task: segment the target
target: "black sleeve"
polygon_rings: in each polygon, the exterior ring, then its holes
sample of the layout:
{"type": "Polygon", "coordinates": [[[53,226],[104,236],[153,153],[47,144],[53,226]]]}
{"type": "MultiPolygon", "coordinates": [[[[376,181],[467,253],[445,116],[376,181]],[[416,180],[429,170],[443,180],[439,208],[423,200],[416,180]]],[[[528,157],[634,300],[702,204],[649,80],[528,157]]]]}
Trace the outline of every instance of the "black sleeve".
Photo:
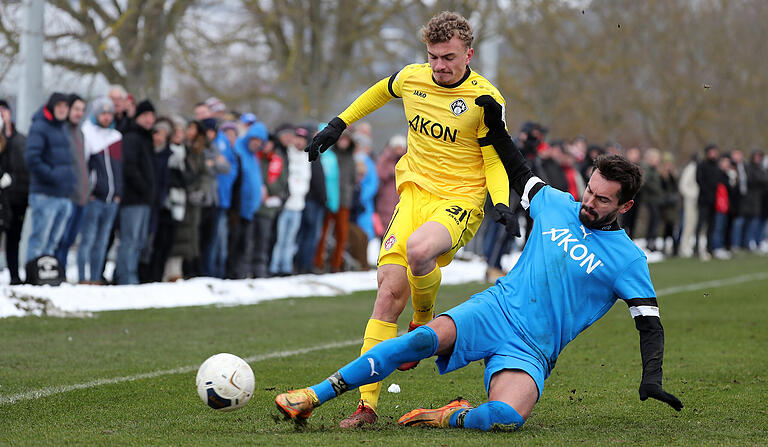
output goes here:
{"type": "Polygon", "coordinates": [[[642,383],[662,385],[662,369],[664,345],[664,331],[658,315],[658,307],[656,298],[635,298],[626,301],[634,318],[636,327],[639,333],[640,341],[640,349],[642,361],[642,383]]]}
{"type": "Polygon", "coordinates": [[[497,152],[502,163],[508,175],[510,186],[521,198],[525,202],[529,203],[534,196],[546,183],[534,175],[524,157],[517,146],[509,135],[505,133],[504,135],[498,136],[489,136],[479,139],[480,146],[492,145],[497,152]],[[525,188],[529,181],[534,178],[539,180],[530,189],[526,196],[525,188]]]}

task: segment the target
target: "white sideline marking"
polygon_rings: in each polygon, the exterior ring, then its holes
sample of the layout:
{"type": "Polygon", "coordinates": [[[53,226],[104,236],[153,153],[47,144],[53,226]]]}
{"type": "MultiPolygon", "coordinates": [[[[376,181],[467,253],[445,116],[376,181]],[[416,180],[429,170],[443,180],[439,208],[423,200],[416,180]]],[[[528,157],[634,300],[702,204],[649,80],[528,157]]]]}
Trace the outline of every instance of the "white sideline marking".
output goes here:
{"type": "Polygon", "coordinates": [[[665,295],[670,295],[679,293],[699,290],[712,287],[718,287],[742,283],[759,280],[768,279],[768,272],[763,272],[759,273],[749,274],[724,279],[708,281],[686,285],[665,288],[656,291],[658,296],[665,295]]]}
{"type": "MultiPolygon", "coordinates": [[[[161,370],[129,376],[98,379],[78,384],[48,387],[7,396],[0,396],[0,405],[11,404],[23,401],[41,398],[62,393],[106,385],[152,378],[167,375],[188,373],[197,370],[200,365],[192,365],[171,369],[161,370]]],[[[262,354],[244,358],[246,362],[253,363],[276,358],[283,358],[318,351],[345,347],[362,343],[361,337],[351,340],[329,343],[306,348],[262,354]]]]}
{"type": "MultiPolygon", "coordinates": [[[[0,396],[0,405],[11,404],[23,401],[41,398],[62,393],[101,386],[157,377],[166,375],[188,373],[196,370],[200,365],[193,365],[170,369],[114,378],[100,379],[72,385],[48,387],[7,396],[0,396]]],[[[679,293],[748,282],[758,280],[768,279],[768,272],[758,273],[738,276],[725,279],[715,280],[657,290],[657,295],[671,295],[679,293]]],[[[318,351],[345,347],[362,343],[361,338],[348,340],[293,350],[275,352],[257,355],[245,358],[246,362],[253,363],[276,358],[283,358],[318,351]]]]}

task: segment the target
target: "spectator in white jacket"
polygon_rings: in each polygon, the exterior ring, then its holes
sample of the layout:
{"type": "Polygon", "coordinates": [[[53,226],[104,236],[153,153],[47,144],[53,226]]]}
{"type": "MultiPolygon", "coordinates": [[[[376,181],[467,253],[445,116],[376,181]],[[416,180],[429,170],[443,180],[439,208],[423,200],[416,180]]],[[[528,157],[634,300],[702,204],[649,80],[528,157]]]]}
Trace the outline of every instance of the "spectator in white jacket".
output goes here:
{"type": "Polygon", "coordinates": [[[277,132],[277,137],[286,149],[288,166],[288,182],[289,194],[277,222],[277,239],[274,246],[269,271],[272,276],[283,276],[293,274],[293,260],[296,249],[296,237],[300,226],[302,213],[305,206],[305,197],[309,189],[311,173],[311,166],[306,161],[306,154],[301,147],[297,147],[296,141],[298,136],[305,139],[309,137],[306,129],[289,126],[284,126],[277,132]]]}
{"type": "Polygon", "coordinates": [[[691,257],[693,254],[693,248],[695,240],[695,232],[698,219],[698,207],[697,203],[699,194],[699,187],[696,178],[696,174],[698,161],[695,153],[692,158],[684,167],[681,172],[678,185],[678,189],[682,197],[683,205],[682,228],[680,240],[680,254],[684,257],[691,257]]]}

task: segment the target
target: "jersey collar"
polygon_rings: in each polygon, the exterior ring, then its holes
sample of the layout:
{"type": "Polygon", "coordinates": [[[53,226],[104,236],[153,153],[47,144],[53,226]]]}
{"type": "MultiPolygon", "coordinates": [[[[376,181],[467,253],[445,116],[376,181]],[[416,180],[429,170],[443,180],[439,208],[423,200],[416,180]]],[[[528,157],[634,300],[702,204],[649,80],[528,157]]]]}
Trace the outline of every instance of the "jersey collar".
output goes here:
{"type": "Polygon", "coordinates": [[[453,84],[447,85],[442,85],[438,84],[435,80],[433,75],[432,77],[432,81],[437,85],[440,87],[449,88],[455,88],[461,85],[470,76],[471,72],[471,68],[468,66],[466,66],[466,71],[464,75],[460,80],[453,84]]]}

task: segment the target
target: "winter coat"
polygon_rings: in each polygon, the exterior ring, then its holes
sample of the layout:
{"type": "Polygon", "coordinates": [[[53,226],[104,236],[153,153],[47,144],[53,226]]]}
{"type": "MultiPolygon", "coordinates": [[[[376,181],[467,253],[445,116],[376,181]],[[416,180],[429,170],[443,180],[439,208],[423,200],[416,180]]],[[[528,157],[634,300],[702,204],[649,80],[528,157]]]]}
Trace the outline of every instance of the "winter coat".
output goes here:
{"type": "Polygon", "coordinates": [[[154,146],[150,131],[132,122],[123,138],[123,171],[124,187],[121,205],[150,205],[155,197],[156,182],[154,172],[154,146]]]}
{"type": "Polygon", "coordinates": [[[186,159],[186,148],[182,145],[169,144],[169,148],[171,154],[168,160],[168,193],[164,203],[164,207],[169,210],[172,218],[176,222],[182,222],[185,215],[187,197],[186,190],[193,180],[186,159]]]}
{"type": "Polygon", "coordinates": [[[540,174],[544,176],[541,178],[554,188],[564,192],[568,192],[568,181],[566,178],[565,173],[559,162],[552,158],[543,158],[540,162],[540,174]]]}
{"type": "Polygon", "coordinates": [[[339,168],[335,152],[329,150],[322,153],[320,157],[320,160],[322,164],[325,182],[326,196],[326,200],[325,205],[328,210],[333,213],[337,212],[339,208],[339,168]]]}
{"type": "Polygon", "coordinates": [[[360,183],[359,200],[362,209],[356,220],[357,225],[365,232],[369,239],[373,239],[375,235],[373,216],[375,210],[374,203],[374,199],[378,190],[378,176],[375,169],[375,164],[369,155],[362,153],[357,156],[362,157],[367,170],[360,183]]]}
{"type": "Polygon", "coordinates": [[[673,172],[668,175],[660,175],[660,177],[662,188],[662,200],[660,204],[661,217],[664,222],[675,222],[679,219],[680,211],[680,196],[678,190],[678,182],[673,172]]]}
{"type": "Polygon", "coordinates": [[[647,164],[643,164],[643,184],[642,188],[643,194],[643,200],[647,205],[660,206],[664,200],[664,192],[662,188],[662,182],[661,177],[657,168],[647,164]]]}
{"type": "Polygon", "coordinates": [[[242,181],[240,187],[240,216],[244,219],[249,221],[253,219],[254,215],[261,205],[262,195],[262,181],[261,168],[257,155],[250,151],[248,147],[248,142],[253,138],[258,138],[265,142],[268,137],[267,129],[263,124],[257,122],[250,127],[244,136],[240,137],[236,142],[235,149],[240,158],[242,181]]]}
{"type": "Polygon", "coordinates": [[[399,196],[397,192],[395,174],[395,166],[400,158],[392,149],[387,148],[380,156],[376,164],[376,169],[379,182],[377,195],[375,201],[376,207],[376,211],[383,225],[387,226],[392,216],[395,207],[399,201],[399,196]]]}
{"type": "Polygon", "coordinates": [[[267,154],[260,150],[258,154],[261,170],[262,177],[268,195],[257,212],[259,216],[271,219],[276,218],[289,194],[288,185],[288,167],[285,161],[276,150],[267,154]]]}
{"type": "Polygon", "coordinates": [[[84,122],[82,129],[84,137],[84,144],[88,160],[88,171],[90,196],[98,200],[111,203],[117,197],[122,197],[123,187],[122,134],[113,128],[99,126],[95,121],[93,116],[84,122]]]}
{"type": "Polygon", "coordinates": [[[679,191],[682,196],[686,201],[688,200],[697,201],[699,194],[699,187],[696,178],[697,165],[695,161],[691,161],[685,166],[681,172],[678,185],[679,191]]]}
{"type": "Polygon", "coordinates": [[[227,172],[217,174],[217,182],[218,208],[229,209],[232,201],[233,188],[238,176],[239,169],[238,158],[235,152],[234,146],[230,144],[229,140],[224,132],[219,132],[214,142],[220,154],[224,156],[230,167],[227,172]]]}
{"type": "Polygon", "coordinates": [[[11,174],[11,154],[6,140],[4,140],[4,136],[0,136],[0,232],[10,228],[13,216],[8,192],[13,182],[11,174]]]}
{"type": "Polygon", "coordinates": [[[348,209],[352,207],[356,182],[356,168],[354,158],[355,143],[351,142],[349,147],[343,150],[334,145],[333,150],[336,155],[338,166],[339,202],[339,207],[348,209]]]}
{"type": "Polygon", "coordinates": [[[747,193],[742,199],[742,211],[744,216],[749,217],[761,217],[762,213],[762,200],[763,196],[768,190],[768,173],[758,164],[749,162],[745,167],[747,178],[747,193]]]}
{"type": "Polygon", "coordinates": [[[73,193],[76,181],[69,144],[69,138],[62,122],[55,119],[53,113],[44,106],[33,116],[32,123],[26,143],[25,160],[30,176],[30,193],[34,193],[63,198],[69,198],[73,193]]]}
{"type": "Polygon", "coordinates": [[[26,136],[17,132],[14,125],[12,129],[11,137],[6,139],[6,146],[5,150],[10,158],[9,172],[12,179],[12,184],[8,187],[6,192],[8,196],[11,206],[15,208],[25,207],[28,201],[30,177],[26,165],[25,158],[26,136]]]}
{"type": "Polygon", "coordinates": [[[153,154],[154,169],[156,184],[154,199],[151,206],[149,225],[149,233],[156,233],[158,226],[159,212],[163,207],[167,199],[169,188],[169,173],[168,160],[173,153],[169,147],[166,146],[160,150],[155,150],[153,154]]]}
{"type": "Polygon", "coordinates": [[[697,166],[696,178],[699,188],[698,204],[702,206],[714,206],[715,202],[715,195],[719,178],[721,178],[721,173],[716,160],[704,160],[697,166]]]}
{"type": "Polygon", "coordinates": [[[75,205],[84,206],[88,198],[89,187],[88,182],[88,155],[84,146],[84,135],[80,126],[74,126],[71,122],[67,121],[64,126],[68,134],[70,151],[71,152],[76,181],[74,190],[71,199],[75,205]]]}
{"type": "Polygon", "coordinates": [[[288,170],[288,188],[289,194],[285,204],[285,209],[296,211],[302,211],[305,206],[305,198],[310,188],[310,183],[312,174],[311,169],[311,165],[307,161],[305,152],[301,149],[292,146],[287,148],[288,170]]]}

